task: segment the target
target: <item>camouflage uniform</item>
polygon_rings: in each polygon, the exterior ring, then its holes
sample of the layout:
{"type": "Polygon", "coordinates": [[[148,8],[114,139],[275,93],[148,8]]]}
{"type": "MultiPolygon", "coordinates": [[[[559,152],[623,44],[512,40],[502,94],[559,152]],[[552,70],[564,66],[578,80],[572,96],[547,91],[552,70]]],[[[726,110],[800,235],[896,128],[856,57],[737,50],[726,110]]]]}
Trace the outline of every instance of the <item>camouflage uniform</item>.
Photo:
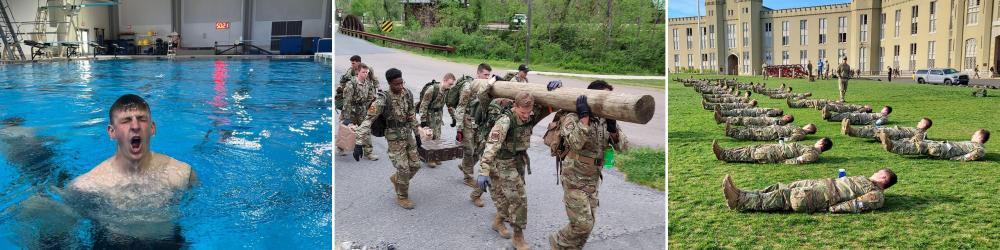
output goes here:
{"type": "MultiPolygon", "coordinates": [[[[455,110],[456,116],[456,128],[463,133],[463,140],[460,142],[463,148],[463,157],[459,167],[463,174],[463,179],[468,182],[473,180],[474,168],[475,163],[479,160],[481,147],[481,143],[477,139],[477,134],[478,126],[472,114],[470,103],[482,93],[473,86],[472,82],[468,82],[461,87],[459,94],[459,99],[458,106],[455,110]]],[[[473,188],[475,191],[479,188],[473,188]]]]}
{"type": "Polygon", "coordinates": [[[803,128],[792,125],[771,125],[764,127],[733,127],[726,129],[725,134],[729,137],[742,140],[767,141],[775,141],[785,137],[787,141],[800,141],[804,139],[807,133],[803,128]]]}
{"type": "Polygon", "coordinates": [[[839,122],[846,118],[849,119],[851,125],[866,125],[873,124],[876,120],[887,117],[881,113],[870,113],[848,112],[841,113],[835,112],[829,112],[829,116],[825,118],[828,121],[834,121],[839,122]]]}
{"type": "Polygon", "coordinates": [[[779,93],[775,94],[772,94],[768,95],[770,98],[775,99],[784,99],[788,98],[797,99],[803,99],[807,98],[812,95],[808,93],[779,93]]]}
{"type": "Polygon", "coordinates": [[[500,79],[503,81],[512,81],[516,82],[527,83],[528,81],[526,77],[524,78],[522,78],[518,77],[516,72],[508,72],[505,76],[500,79]]]}
{"type": "Polygon", "coordinates": [[[884,205],[884,199],[883,190],[865,176],[853,176],[851,177],[794,181],[788,185],[779,183],[760,190],[742,192],[735,209],[741,211],[789,211],[809,213],[813,212],[858,213],[879,209],[884,205]]]}
{"type": "Polygon", "coordinates": [[[436,140],[440,139],[441,133],[441,128],[443,124],[443,108],[445,105],[446,90],[439,83],[430,86],[430,91],[426,91],[421,98],[419,112],[421,114],[420,119],[421,124],[426,124],[433,132],[432,139],[436,140]]]}
{"type": "MultiPolygon", "coordinates": [[[[353,77],[344,87],[344,96],[343,111],[342,115],[348,119],[354,124],[359,124],[366,119],[366,110],[375,99],[379,90],[377,80],[370,78],[363,82],[358,82],[357,77],[353,77]]],[[[370,135],[365,135],[364,141],[363,148],[364,154],[368,155],[372,153],[372,148],[370,135]]],[[[360,140],[363,138],[357,138],[360,140]]]]}
{"type": "Polygon", "coordinates": [[[376,99],[369,107],[367,111],[367,117],[357,129],[357,145],[371,145],[371,124],[383,111],[386,102],[389,102],[390,112],[386,114],[386,127],[385,136],[388,146],[388,154],[396,170],[394,187],[398,199],[408,198],[409,182],[419,169],[420,165],[416,147],[415,135],[418,127],[412,95],[409,91],[404,89],[404,93],[398,94],[387,91],[377,95],[376,99]]]}
{"type": "Polygon", "coordinates": [[[548,108],[543,108],[539,105],[535,105],[533,114],[528,121],[521,121],[512,110],[504,114],[497,120],[490,131],[485,143],[480,166],[480,175],[486,176],[497,175],[500,181],[490,184],[498,187],[503,197],[501,203],[493,202],[497,205],[498,217],[502,214],[506,216],[505,220],[517,231],[525,229],[527,222],[527,199],[524,187],[524,175],[530,161],[526,151],[530,146],[530,141],[533,127],[551,112],[548,108]]]}
{"type": "Polygon", "coordinates": [[[739,109],[748,108],[752,108],[756,107],[756,104],[746,103],[715,103],[703,102],[703,108],[707,110],[714,110],[716,106],[717,107],[722,110],[739,109]]]}
{"type": "Polygon", "coordinates": [[[844,103],[847,89],[848,85],[848,81],[852,73],[850,67],[847,63],[843,63],[839,65],[837,71],[838,77],[839,101],[844,103]]]}
{"type": "Polygon", "coordinates": [[[885,133],[888,138],[892,140],[910,139],[911,140],[924,140],[927,131],[912,127],[901,127],[897,126],[889,127],[876,127],[872,125],[865,125],[867,126],[855,127],[848,128],[847,135],[851,137],[869,138],[879,140],[878,133],[885,133]]]}
{"type": "Polygon", "coordinates": [[[836,102],[829,102],[818,109],[826,108],[828,111],[844,113],[845,112],[861,112],[862,110],[866,110],[862,113],[868,113],[867,110],[864,105],[851,104],[836,102]]]}
{"type": "Polygon", "coordinates": [[[790,99],[786,101],[790,108],[814,108],[818,107],[825,106],[832,101],[825,99],[790,99]]]}
{"type": "Polygon", "coordinates": [[[746,103],[750,102],[751,99],[746,97],[738,96],[732,96],[728,97],[704,97],[705,102],[718,103],[746,103]]]}
{"type": "Polygon", "coordinates": [[[722,149],[721,157],[723,161],[730,162],[767,163],[775,163],[782,162],[786,164],[802,164],[814,162],[818,160],[820,153],[818,150],[810,145],[800,145],[796,143],[780,143],[776,144],[767,144],[753,145],[728,149],[722,149]]]}
{"type": "Polygon", "coordinates": [[[745,126],[760,126],[781,125],[785,125],[785,123],[782,119],[782,117],[750,117],[741,116],[737,117],[722,117],[724,123],[728,123],[732,125],[745,126]]]}
{"type": "Polygon", "coordinates": [[[938,159],[945,159],[961,161],[972,161],[982,159],[986,153],[983,144],[970,141],[956,142],[924,140],[892,140],[892,146],[888,151],[902,155],[924,155],[931,156],[938,159]]]}
{"type": "Polygon", "coordinates": [[[744,116],[755,117],[771,117],[782,116],[783,111],[779,109],[765,108],[744,108],[742,109],[720,110],[720,114],[724,117],[744,116]]]}
{"type": "Polygon", "coordinates": [[[603,162],[605,148],[609,146],[611,134],[607,130],[607,122],[604,118],[594,117],[590,118],[589,126],[583,126],[576,114],[566,113],[560,120],[560,134],[568,152],[562,163],[560,178],[564,192],[564,201],[569,224],[561,228],[555,235],[556,244],[558,249],[582,249],[594,227],[596,210],[599,205],[598,190],[601,180],[601,170],[603,162]]]}
{"type": "Polygon", "coordinates": [[[702,94],[703,98],[724,98],[743,97],[741,96],[727,93],[717,94],[711,93],[713,94],[702,94]]]}

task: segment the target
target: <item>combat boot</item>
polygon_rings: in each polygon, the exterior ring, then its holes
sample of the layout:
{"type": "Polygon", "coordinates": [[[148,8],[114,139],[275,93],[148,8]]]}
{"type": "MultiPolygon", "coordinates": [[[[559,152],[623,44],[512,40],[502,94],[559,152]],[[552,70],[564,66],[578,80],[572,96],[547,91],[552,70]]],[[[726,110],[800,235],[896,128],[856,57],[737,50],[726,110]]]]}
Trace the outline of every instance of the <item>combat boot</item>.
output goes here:
{"type": "Polygon", "coordinates": [[[516,250],[526,250],[530,249],[528,245],[524,240],[523,230],[515,227],[512,242],[516,250]]]}
{"type": "Polygon", "coordinates": [[[466,185],[472,188],[477,188],[476,185],[475,181],[470,177],[465,177],[464,180],[465,185],[466,185]]]}
{"type": "Polygon", "coordinates": [[[484,205],[482,201],[481,196],[474,196],[474,194],[471,198],[471,200],[474,206],[479,207],[483,207],[484,205]]]}
{"type": "Polygon", "coordinates": [[[723,182],[723,189],[724,195],[727,201],[727,207],[733,210],[737,209],[739,200],[742,192],[733,185],[730,175],[725,175],[723,182]]]}
{"type": "Polygon", "coordinates": [[[718,160],[723,160],[721,154],[722,152],[722,148],[721,148],[716,140],[713,140],[712,146],[713,152],[718,160]]]}
{"type": "Polygon", "coordinates": [[[390,176],[390,180],[396,194],[399,194],[399,189],[398,187],[396,174],[394,174],[390,176]]]}
{"type": "Polygon", "coordinates": [[[500,234],[501,237],[507,239],[511,238],[511,234],[510,233],[507,229],[502,218],[498,216],[495,216],[492,226],[492,229],[500,234]]]}
{"type": "Polygon", "coordinates": [[[851,128],[850,127],[850,119],[848,118],[844,118],[842,121],[842,134],[850,136],[854,136],[854,134],[851,128]]]}
{"type": "Polygon", "coordinates": [[[717,123],[718,124],[723,123],[725,120],[722,115],[720,110],[718,106],[714,108],[714,118],[717,123]]]}
{"type": "Polygon", "coordinates": [[[372,152],[367,155],[367,159],[371,161],[376,161],[380,158],[373,152],[372,152]]]}
{"type": "Polygon", "coordinates": [[[878,130],[877,135],[882,144],[883,148],[887,151],[892,152],[891,150],[893,147],[893,143],[884,132],[878,130]]]}
{"type": "Polygon", "coordinates": [[[822,117],[822,119],[826,120],[827,119],[830,117],[829,110],[828,112],[827,107],[824,106],[821,111],[822,117]]]}
{"type": "Polygon", "coordinates": [[[406,198],[397,198],[397,204],[405,209],[412,209],[414,208],[414,204],[413,203],[410,199],[406,198]]]}

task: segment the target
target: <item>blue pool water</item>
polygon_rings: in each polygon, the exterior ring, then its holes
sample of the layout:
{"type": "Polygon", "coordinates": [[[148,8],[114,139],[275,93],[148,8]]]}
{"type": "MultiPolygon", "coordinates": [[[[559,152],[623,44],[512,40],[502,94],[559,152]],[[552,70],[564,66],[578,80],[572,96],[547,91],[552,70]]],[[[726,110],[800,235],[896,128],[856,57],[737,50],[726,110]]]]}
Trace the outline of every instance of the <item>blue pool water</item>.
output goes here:
{"type": "Polygon", "coordinates": [[[0,123],[0,249],[72,245],[73,249],[93,247],[97,233],[92,219],[83,215],[71,226],[70,237],[51,237],[46,221],[70,221],[53,213],[31,214],[26,200],[45,197],[44,207],[64,207],[60,198],[61,186],[89,170],[114,153],[115,147],[106,130],[110,105],[122,94],[133,93],[142,96],[150,105],[157,132],[151,139],[151,150],[191,164],[201,182],[171,210],[176,212],[173,240],[195,249],[242,248],[331,249],[332,197],[332,125],[331,65],[308,60],[118,60],[114,61],[83,61],[0,66],[0,120],[23,119],[17,129],[21,136],[4,138],[3,131],[12,127],[0,123]]]}

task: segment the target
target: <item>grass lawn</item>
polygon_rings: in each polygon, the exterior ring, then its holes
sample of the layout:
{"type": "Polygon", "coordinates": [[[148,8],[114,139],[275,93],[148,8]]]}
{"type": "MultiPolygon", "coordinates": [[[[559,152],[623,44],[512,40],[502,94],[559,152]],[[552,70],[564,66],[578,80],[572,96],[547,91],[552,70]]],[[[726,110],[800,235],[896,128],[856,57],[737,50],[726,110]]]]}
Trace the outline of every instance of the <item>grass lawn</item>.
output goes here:
{"type": "MultiPolygon", "coordinates": [[[[725,148],[764,142],[740,142],[724,136],[723,125],[715,124],[711,112],[701,109],[699,93],[674,81],[668,82],[669,220],[669,246],[680,249],[699,248],[900,248],[905,249],[946,248],[1000,249],[1000,135],[1000,97],[970,97],[971,89],[963,87],[920,85],[851,80],[846,98],[848,102],[872,104],[877,113],[880,106],[889,105],[894,108],[889,125],[914,126],[921,117],[929,117],[935,122],[928,133],[928,139],[968,141],[975,129],[984,128],[993,132],[993,139],[986,143],[987,154],[984,160],[975,162],[959,162],[900,156],[884,151],[875,140],[848,137],[840,134],[840,123],[823,121],[817,109],[789,109],[784,101],[755,95],[760,107],[781,108],[795,116],[795,124],[816,123],[818,134],[808,136],[805,143],[813,144],[820,137],[830,137],[834,143],[833,149],[822,154],[818,163],[803,165],[724,163],[715,159],[711,149],[711,141],[716,138],[725,148]],[[777,182],[788,183],[796,180],[836,177],[838,168],[846,168],[848,175],[870,176],[876,169],[890,167],[898,174],[899,182],[885,193],[885,205],[882,209],[862,214],[830,214],[744,213],[728,210],[721,191],[721,181],[724,175],[731,174],[736,185],[743,189],[760,189],[777,182]]],[[[813,92],[813,98],[837,99],[836,80],[816,81],[771,78],[767,82],[770,89],[783,82],[792,86],[795,92],[813,92]]],[[[737,77],[742,81],[761,81],[761,77],[737,77]]],[[[687,74],[670,74],[670,78],[688,78],[687,74]]]]}
{"type": "Polygon", "coordinates": [[[649,148],[643,147],[630,149],[628,153],[615,155],[615,166],[623,173],[625,173],[627,181],[635,183],[662,191],[664,190],[665,183],[664,172],[665,155],[662,148],[649,148]]]}

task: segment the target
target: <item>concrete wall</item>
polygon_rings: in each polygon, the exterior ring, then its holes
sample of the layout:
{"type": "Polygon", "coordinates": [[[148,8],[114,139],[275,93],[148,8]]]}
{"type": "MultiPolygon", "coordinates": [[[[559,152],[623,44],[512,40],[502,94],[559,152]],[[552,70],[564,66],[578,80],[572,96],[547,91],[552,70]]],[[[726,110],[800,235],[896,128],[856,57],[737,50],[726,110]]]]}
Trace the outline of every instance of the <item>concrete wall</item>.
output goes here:
{"type": "Polygon", "coordinates": [[[120,1],[119,8],[119,30],[122,32],[128,32],[128,26],[132,24],[132,31],[141,37],[145,36],[147,32],[152,31],[156,33],[158,38],[164,38],[172,32],[171,25],[171,6],[169,0],[129,0],[125,1],[120,1]]]}
{"type": "Polygon", "coordinates": [[[181,27],[182,47],[212,47],[217,40],[220,44],[232,44],[241,39],[243,27],[242,14],[243,0],[181,0],[182,10],[182,18],[181,27]],[[228,21],[232,26],[228,29],[215,29],[216,22],[223,22],[228,21]]]}
{"type": "Polygon", "coordinates": [[[255,0],[254,13],[254,21],[252,35],[255,44],[262,48],[266,48],[270,47],[271,27],[271,21],[291,21],[302,20],[302,37],[322,37],[326,28],[324,22],[325,15],[329,15],[332,10],[329,1],[319,0],[255,0]]]}

